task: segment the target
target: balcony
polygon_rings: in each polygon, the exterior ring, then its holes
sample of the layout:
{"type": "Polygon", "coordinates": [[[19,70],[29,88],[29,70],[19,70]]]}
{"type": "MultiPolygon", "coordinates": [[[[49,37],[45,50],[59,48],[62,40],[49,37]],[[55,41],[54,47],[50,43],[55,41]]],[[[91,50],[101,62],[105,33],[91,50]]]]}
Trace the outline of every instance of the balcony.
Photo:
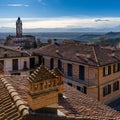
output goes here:
{"type": "Polygon", "coordinates": [[[90,79],[86,80],[81,80],[78,78],[74,76],[70,77],[71,76],[64,75],[64,80],[67,81],[71,80],[71,83],[73,81],[77,82],[81,84],[85,84],[83,85],[90,87],[94,86],[96,85],[88,80],[90,79]]]}
{"type": "MultiPolygon", "coordinates": [[[[38,66],[37,64],[33,66],[35,67],[33,68],[31,68],[25,67],[21,69],[16,70],[12,70],[6,71],[11,74],[13,73],[17,73],[26,72],[24,71],[28,72],[26,71],[30,72],[35,70],[38,66]]],[[[13,68],[9,68],[7,69],[11,69],[13,68]]]]}

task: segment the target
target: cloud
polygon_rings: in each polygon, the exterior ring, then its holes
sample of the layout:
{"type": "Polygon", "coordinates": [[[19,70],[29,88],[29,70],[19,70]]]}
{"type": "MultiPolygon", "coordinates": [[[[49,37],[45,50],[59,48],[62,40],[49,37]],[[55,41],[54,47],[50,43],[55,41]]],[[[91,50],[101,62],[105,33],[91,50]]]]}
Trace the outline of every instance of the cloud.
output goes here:
{"type": "Polygon", "coordinates": [[[29,7],[29,5],[25,4],[9,4],[6,6],[17,7],[29,7]]]}
{"type": "Polygon", "coordinates": [[[106,22],[110,20],[104,19],[95,19],[95,22],[106,22]]]}
{"type": "Polygon", "coordinates": [[[0,6],[4,6],[13,7],[29,7],[29,5],[27,4],[8,4],[4,5],[0,5],[0,6]]]}
{"type": "MultiPolygon", "coordinates": [[[[23,28],[113,28],[119,25],[120,25],[120,17],[105,17],[99,18],[99,19],[95,17],[90,17],[92,18],[88,17],[62,17],[60,18],[21,18],[23,22],[23,28]],[[97,21],[95,20],[102,21],[100,22],[95,22],[97,21]],[[103,21],[107,21],[106,22],[102,22],[103,21]]],[[[15,29],[15,23],[17,19],[18,18],[1,18],[0,21],[0,28],[1,26],[8,27],[14,27],[15,29]]]]}

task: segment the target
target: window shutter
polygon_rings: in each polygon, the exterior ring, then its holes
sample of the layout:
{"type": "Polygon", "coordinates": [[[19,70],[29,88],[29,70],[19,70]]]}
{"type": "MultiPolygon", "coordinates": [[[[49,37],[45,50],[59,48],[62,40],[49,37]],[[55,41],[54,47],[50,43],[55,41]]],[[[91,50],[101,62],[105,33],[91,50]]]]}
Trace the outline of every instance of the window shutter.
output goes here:
{"type": "Polygon", "coordinates": [[[111,74],[111,66],[108,66],[108,74],[111,74]]]}
{"type": "Polygon", "coordinates": [[[108,93],[111,93],[111,85],[108,85],[108,93]]]}
{"type": "Polygon", "coordinates": [[[113,73],[115,73],[115,63],[113,66],[113,73]]]}
{"type": "Polygon", "coordinates": [[[118,71],[120,71],[120,63],[118,63],[118,71]]]}
{"type": "Polygon", "coordinates": [[[105,67],[103,67],[103,76],[105,76],[105,67]]]}
{"type": "Polygon", "coordinates": [[[103,96],[105,96],[106,95],[105,88],[104,86],[103,91],[103,96]]]}
{"type": "Polygon", "coordinates": [[[117,81],[117,87],[119,91],[119,81],[117,81]]]}

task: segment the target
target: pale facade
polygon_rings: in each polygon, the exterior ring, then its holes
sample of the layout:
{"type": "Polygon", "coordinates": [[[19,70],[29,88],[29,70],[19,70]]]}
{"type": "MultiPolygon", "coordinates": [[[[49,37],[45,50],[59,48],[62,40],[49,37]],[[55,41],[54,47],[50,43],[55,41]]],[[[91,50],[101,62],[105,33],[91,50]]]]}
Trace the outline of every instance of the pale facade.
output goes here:
{"type": "Polygon", "coordinates": [[[0,62],[3,62],[4,63],[3,67],[4,71],[5,72],[9,74],[24,75],[29,75],[31,71],[32,72],[35,68],[34,66],[37,66],[38,61],[36,56],[31,56],[33,57],[20,57],[10,58],[6,58],[0,59],[0,62]],[[31,59],[35,60],[32,67],[32,65],[30,65],[30,63],[31,59]],[[13,62],[15,59],[16,63],[13,62]],[[12,64],[17,64],[15,66],[12,64]]]}
{"type": "Polygon", "coordinates": [[[25,75],[27,75],[31,73],[37,66],[38,68],[38,57],[33,55],[32,55],[26,51],[16,48],[3,46],[0,46],[0,66],[3,66],[1,67],[5,73],[9,74],[22,75],[20,74],[25,75]]]}

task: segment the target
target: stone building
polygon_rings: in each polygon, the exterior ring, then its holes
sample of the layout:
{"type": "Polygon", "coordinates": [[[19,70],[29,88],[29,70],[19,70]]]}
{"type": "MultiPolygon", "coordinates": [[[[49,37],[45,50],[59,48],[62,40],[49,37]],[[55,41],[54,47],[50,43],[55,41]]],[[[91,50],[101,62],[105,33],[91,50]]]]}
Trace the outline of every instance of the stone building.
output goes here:
{"type": "Polygon", "coordinates": [[[0,120],[111,120],[119,120],[120,118],[120,113],[107,106],[100,102],[94,99],[89,97],[64,83],[63,85],[63,81],[61,73],[60,73],[58,69],[57,72],[53,72],[54,70],[51,71],[47,69],[44,65],[42,65],[35,71],[29,76],[18,76],[10,75],[0,76],[0,120]],[[64,90],[61,94],[60,88],[58,87],[63,86],[64,90]]]}
{"type": "Polygon", "coordinates": [[[19,16],[18,19],[16,22],[16,36],[18,37],[22,37],[22,22],[19,16]]]}
{"type": "Polygon", "coordinates": [[[23,26],[22,21],[19,16],[16,22],[16,36],[10,36],[12,35],[7,36],[6,40],[4,44],[10,46],[19,46],[25,48],[29,48],[34,47],[34,43],[37,42],[35,40],[35,36],[29,35],[23,35],[22,28],[22,24],[23,26]]]}
{"type": "Polygon", "coordinates": [[[74,87],[78,90],[98,100],[103,102],[108,103],[120,97],[120,51],[114,48],[106,48],[94,45],[91,45],[81,44],[78,42],[69,42],[64,41],[64,42],[58,44],[58,43],[51,44],[44,47],[42,47],[33,51],[36,56],[37,54],[39,64],[44,63],[49,69],[53,69],[54,67],[58,67],[64,74],[64,79],[67,84],[74,87]]]}

